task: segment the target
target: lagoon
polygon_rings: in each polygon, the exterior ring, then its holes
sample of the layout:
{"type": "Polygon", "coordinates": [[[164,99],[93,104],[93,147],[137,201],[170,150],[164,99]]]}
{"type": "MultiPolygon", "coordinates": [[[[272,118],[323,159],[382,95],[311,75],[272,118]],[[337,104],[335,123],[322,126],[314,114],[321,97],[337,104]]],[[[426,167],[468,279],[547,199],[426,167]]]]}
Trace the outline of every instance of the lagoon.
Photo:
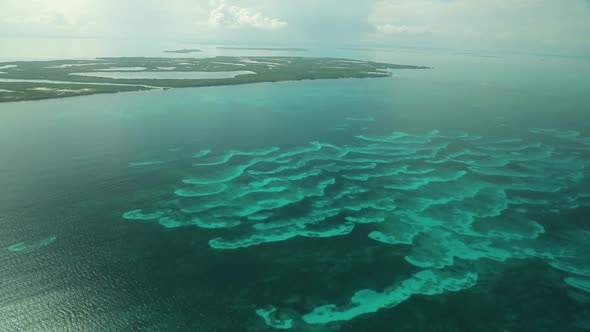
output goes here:
{"type": "Polygon", "coordinates": [[[99,77],[117,79],[172,79],[176,80],[193,79],[221,79],[234,78],[241,75],[252,75],[257,73],[250,71],[223,71],[217,72],[213,71],[209,72],[175,71],[155,72],[146,71],[136,72],[124,72],[110,71],[102,70],[106,72],[84,72],[69,74],[73,75],[91,77],[99,77]]]}

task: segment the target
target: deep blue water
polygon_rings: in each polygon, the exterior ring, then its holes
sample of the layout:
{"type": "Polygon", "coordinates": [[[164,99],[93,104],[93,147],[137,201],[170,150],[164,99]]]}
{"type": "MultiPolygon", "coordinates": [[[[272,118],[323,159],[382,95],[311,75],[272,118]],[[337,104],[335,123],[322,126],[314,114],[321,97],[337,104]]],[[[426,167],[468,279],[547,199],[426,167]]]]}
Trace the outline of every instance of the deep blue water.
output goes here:
{"type": "Polygon", "coordinates": [[[590,162],[589,67],[585,61],[545,57],[485,58],[427,54],[349,53],[345,56],[436,67],[427,71],[399,71],[399,76],[381,79],[313,81],[116,94],[45,101],[0,104],[0,331],[271,331],[289,327],[293,331],[582,331],[590,329],[590,186],[588,168],[590,162]]]}

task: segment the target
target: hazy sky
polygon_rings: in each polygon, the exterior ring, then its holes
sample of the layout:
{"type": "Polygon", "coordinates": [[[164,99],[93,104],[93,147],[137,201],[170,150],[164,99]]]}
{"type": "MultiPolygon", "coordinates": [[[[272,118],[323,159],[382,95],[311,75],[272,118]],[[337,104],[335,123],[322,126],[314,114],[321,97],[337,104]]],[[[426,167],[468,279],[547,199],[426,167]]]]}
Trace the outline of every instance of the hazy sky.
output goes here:
{"type": "Polygon", "coordinates": [[[191,0],[0,0],[0,36],[89,37],[117,37],[166,39],[224,43],[231,42],[259,44],[275,43],[290,44],[352,45],[357,44],[372,45],[444,47],[470,49],[552,49],[577,53],[590,51],[590,0],[191,0]]]}

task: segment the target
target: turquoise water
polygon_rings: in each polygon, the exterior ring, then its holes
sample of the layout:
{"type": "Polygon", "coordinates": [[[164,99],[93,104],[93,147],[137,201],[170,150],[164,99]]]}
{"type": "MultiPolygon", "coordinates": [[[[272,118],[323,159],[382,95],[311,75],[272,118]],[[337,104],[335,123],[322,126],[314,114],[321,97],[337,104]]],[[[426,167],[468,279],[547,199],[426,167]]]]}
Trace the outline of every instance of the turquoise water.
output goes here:
{"type": "Polygon", "coordinates": [[[378,52],[342,51],[345,57],[433,66],[431,71],[398,71],[394,77],[379,79],[313,81],[114,94],[46,101],[0,104],[0,228],[0,331],[275,331],[582,331],[590,329],[590,184],[588,177],[590,138],[587,89],[590,70],[585,60],[537,56],[511,55],[495,58],[424,52],[378,52]]]}

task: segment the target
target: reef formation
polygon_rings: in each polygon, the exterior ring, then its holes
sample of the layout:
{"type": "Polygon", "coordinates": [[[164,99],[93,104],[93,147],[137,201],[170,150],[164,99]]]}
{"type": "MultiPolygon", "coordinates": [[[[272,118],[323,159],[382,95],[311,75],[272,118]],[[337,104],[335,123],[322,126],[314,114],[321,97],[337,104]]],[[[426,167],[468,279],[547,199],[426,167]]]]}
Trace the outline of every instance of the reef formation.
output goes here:
{"type": "MultiPolygon", "coordinates": [[[[590,189],[583,185],[589,162],[590,139],[575,131],[552,129],[531,129],[514,138],[489,138],[466,133],[448,134],[435,130],[423,134],[396,132],[384,136],[356,135],[351,144],[342,145],[313,141],[306,145],[287,147],[277,146],[248,150],[217,151],[210,149],[195,152],[191,160],[194,170],[193,174],[187,175],[158,209],[135,207],[122,215],[124,219],[153,221],[166,228],[191,227],[225,229],[228,235],[210,239],[209,246],[216,250],[234,250],[286,241],[297,237],[324,238],[347,236],[363,225],[372,229],[365,234],[371,239],[393,248],[406,247],[404,260],[417,271],[381,290],[361,289],[350,295],[350,303],[323,305],[304,313],[282,312],[270,303],[255,311],[269,327],[283,329],[351,320],[358,316],[397,306],[413,296],[430,296],[469,289],[477,284],[482,272],[469,263],[482,261],[501,262],[529,259],[539,260],[564,273],[564,287],[587,293],[590,289],[590,231],[566,227],[549,234],[542,216],[558,216],[563,212],[590,205],[590,189]]],[[[368,123],[375,120],[368,118],[361,121],[368,123]]]]}

